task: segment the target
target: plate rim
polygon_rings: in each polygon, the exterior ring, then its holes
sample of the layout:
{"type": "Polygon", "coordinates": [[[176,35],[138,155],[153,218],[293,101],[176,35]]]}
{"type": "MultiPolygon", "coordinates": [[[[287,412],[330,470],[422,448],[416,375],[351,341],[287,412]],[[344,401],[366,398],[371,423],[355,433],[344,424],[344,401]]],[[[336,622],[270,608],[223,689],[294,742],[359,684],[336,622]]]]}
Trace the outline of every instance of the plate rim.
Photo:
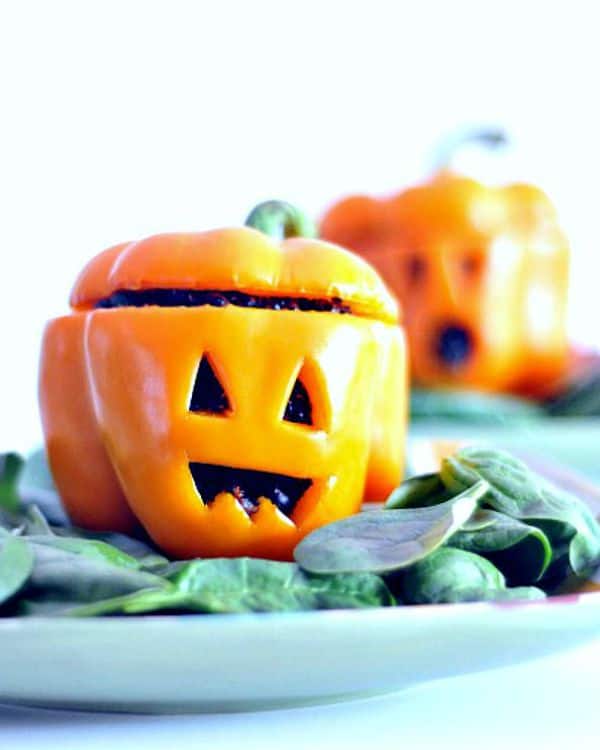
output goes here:
{"type": "Polygon", "coordinates": [[[411,605],[403,605],[360,608],[349,608],[279,612],[207,613],[164,614],[93,616],[89,617],[33,615],[27,616],[0,617],[0,630],[13,630],[17,627],[54,624],[72,628],[92,623],[96,626],[102,623],[113,623],[139,625],[147,623],[196,622],[200,621],[213,622],[217,616],[219,624],[229,626],[246,621],[284,620],[297,622],[316,619],[330,621],[344,619],[378,618],[383,620],[410,617],[420,617],[425,613],[447,618],[464,614],[468,617],[475,613],[488,612],[513,612],[518,609],[536,609],[559,605],[570,609],[577,604],[594,605],[600,606],[600,589],[599,591],[563,594],[535,600],[485,601],[411,605]]]}

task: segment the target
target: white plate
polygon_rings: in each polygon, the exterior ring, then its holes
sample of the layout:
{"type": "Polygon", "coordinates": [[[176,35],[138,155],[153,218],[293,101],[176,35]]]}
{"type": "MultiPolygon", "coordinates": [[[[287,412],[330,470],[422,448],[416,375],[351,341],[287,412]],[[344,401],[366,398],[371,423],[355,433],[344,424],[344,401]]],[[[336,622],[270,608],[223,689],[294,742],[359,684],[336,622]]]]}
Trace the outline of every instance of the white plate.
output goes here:
{"type": "Polygon", "coordinates": [[[234,711],[332,701],[398,689],[421,682],[513,664],[572,647],[600,635],[600,592],[525,603],[488,603],[402,607],[390,609],[279,614],[141,617],[79,620],[34,618],[0,620],[0,702],[67,708],[145,712],[234,711]]]}
{"type": "MultiPolygon", "coordinates": [[[[505,666],[567,649],[600,636],[600,590],[589,593],[551,598],[543,601],[410,606],[364,610],[328,611],[282,614],[126,617],[87,619],[17,618],[0,619],[0,702],[62,708],[147,712],[236,711],[325,702],[396,690],[422,682],[505,666]]],[[[600,508],[599,488],[553,464],[536,468],[585,499],[597,513],[600,508]]]]}

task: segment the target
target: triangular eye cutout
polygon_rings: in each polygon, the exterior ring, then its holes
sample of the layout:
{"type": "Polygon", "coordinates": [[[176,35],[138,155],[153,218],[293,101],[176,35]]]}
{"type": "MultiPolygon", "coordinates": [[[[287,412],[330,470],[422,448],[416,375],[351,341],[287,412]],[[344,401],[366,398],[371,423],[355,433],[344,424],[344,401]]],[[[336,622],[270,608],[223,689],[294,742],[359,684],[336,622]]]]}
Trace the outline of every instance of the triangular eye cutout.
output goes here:
{"type": "Polygon", "coordinates": [[[205,355],[199,365],[195,380],[189,408],[190,412],[196,412],[220,414],[230,411],[230,405],[229,400],[210,363],[205,355]]]}
{"type": "Polygon", "coordinates": [[[292,392],[288,401],[283,419],[290,422],[309,425],[313,425],[312,406],[307,390],[301,381],[298,378],[295,382],[292,392]]]}

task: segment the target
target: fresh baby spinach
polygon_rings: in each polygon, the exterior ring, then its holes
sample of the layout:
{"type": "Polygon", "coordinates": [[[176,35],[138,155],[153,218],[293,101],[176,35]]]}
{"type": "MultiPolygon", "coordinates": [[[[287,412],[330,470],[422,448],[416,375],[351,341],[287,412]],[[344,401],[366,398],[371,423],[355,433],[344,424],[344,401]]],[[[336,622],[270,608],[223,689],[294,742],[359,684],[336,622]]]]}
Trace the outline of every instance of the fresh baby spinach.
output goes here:
{"type": "Polygon", "coordinates": [[[504,576],[494,565],[483,557],[465,550],[442,547],[413,566],[402,575],[400,585],[401,599],[408,604],[423,604],[446,603],[488,600],[525,599],[537,599],[544,598],[544,592],[534,587],[521,587],[513,589],[507,589],[504,576]]]}
{"type": "Polygon", "coordinates": [[[304,539],[296,548],[294,555],[299,565],[306,570],[321,574],[347,572],[389,573],[410,566],[433,552],[458,530],[474,512],[480,499],[486,494],[489,488],[485,481],[479,481],[451,500],[429,507],[377,510],[364,512],[319,528],[304,539]]]}
{"type": "Polygon", "coordinates": [[[394,509],[424,507],[438,504],[452,498],[453,493],[448,490],[437,473],[433,473],[413,477],[406,480],[394,490],[385,503],[385,509],[394,509]]]}
{"type": "Polygon", "coordinates": [[[465,448],[445,460],[440,472],[410,479],[393,492],[383,510],[367,511],[315,530],[297,546],[295,563],[248,558],[192,560],[167,560],[143,534],[139,539],[120,534],[91,532],[71,526],[65,517],[41,453],[24,465],[14,453],[0,460],[0,611],[2,615],[89,616],[164,613],[223,613],[278,612],[488,600],[539,599],[547,592],[581,589],[600,560],[600,527],[585,504],[529,470],[521,461],[505,453],[487,448],[465,448]]]}
{"type": "Polygon", "coordinates": [[[23,466],[23,459],[15,453],[8,453],[4,454],[0,454],[0,510],[11,512],[18,510],[20,503],[19,497],[17,491],[17,482],[23,466]]]}
{"type": "Polygon", "coordinates": [[[65,613],[74,616],[85,616],[107,614],[137,614],[167,610],[207,613],[284,612],[320,609],[377,607],[394,605],[395,601],[385,584],[378,576],[368,574],[336,575],[323,577],[311,576],[292,563],[242,557],[238,558],[221,558],[193,561],[184,566],[175,574],[167,587],[161,590],[147,590],[73,609],[65,613]]]}
{"type": "Polygon", "coordinates": [[[0,537],[0,607],[24,587],[33,570],[34,556],[28,543],[21,538],[8,535],[0,537]]]}
{"type": "Polygon", "coordinates": [[[551,562],[553,551],[547,536],[538,528],[498,512],[485,509],[478,509],[462,528],[449,539],[448,546],[483,555],[500,569],[511,585],[517,582],[521,584],[537,582],[541,579],[551,562]]]}
{"type": "Polygon", "coordinates": [[[571,568],[578,575],[582,575],[594,569],[600,562],[600,527],[590,511],[580,500],[535,474],[521,460],[502,451],[470,446],[443,460],[440,476],[446,487],[451,491],[460,492],[482,480],[488,482],[489,488],[483,503],[494,510],[542,529],[554,544],[569,540],[568,557],[571,568]]]}

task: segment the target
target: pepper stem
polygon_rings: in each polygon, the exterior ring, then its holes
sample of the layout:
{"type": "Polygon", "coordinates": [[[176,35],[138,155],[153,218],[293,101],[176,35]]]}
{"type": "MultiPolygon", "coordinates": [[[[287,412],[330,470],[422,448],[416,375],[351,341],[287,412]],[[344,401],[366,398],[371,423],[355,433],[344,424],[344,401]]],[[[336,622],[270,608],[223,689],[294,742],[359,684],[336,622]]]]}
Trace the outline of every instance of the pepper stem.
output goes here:
{"type": "Polygon", "coordinates": [[[317,233],[315,224],[308,216],[292,205],[284,201],[270,200],[258,204],[250,213],[245,221],[245,225],[256,229],[273,238],[282,239],[292,237],[315,237],[317,233]]]}
{"type": "Polygon", "coordinates": [[[499,127],[490,126],[458,131],[442,139],[433,154],[432,165],[434,173],[448,168],[454,155],[464,147],[475,144],[485,150],[497,150],[507,147],[510,143],[510,139],[506,131],[499,127]]]}

